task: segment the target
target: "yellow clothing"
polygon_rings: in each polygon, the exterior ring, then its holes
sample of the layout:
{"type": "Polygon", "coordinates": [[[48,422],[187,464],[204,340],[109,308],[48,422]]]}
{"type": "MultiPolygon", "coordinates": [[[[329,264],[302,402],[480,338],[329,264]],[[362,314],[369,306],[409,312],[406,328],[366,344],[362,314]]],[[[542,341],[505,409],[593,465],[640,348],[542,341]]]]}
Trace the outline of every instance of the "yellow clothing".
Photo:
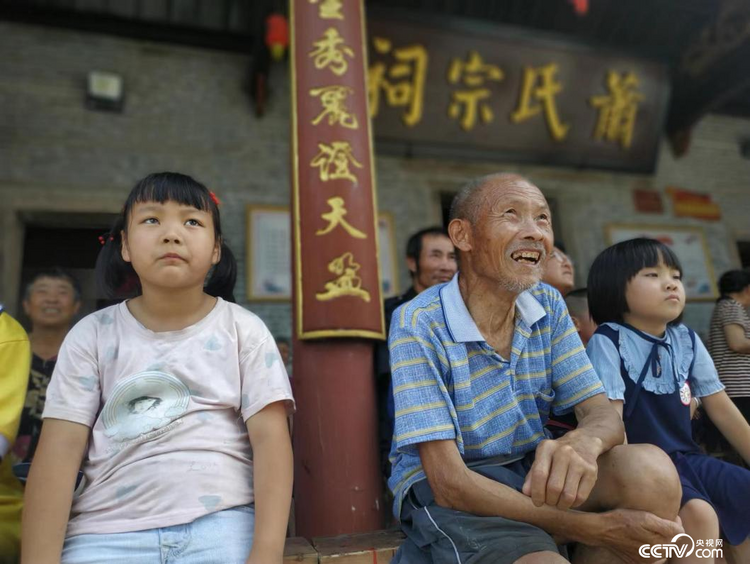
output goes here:
{"type": "Polygon", "coordinates": [[[0,452],[3,456],[0,465],[0,563],[13,562],[17,559],[19,550],[21,517],[23,489],[20,483],[12,474],[10,448],[16,436],[24,403],[30,368],[31,355],[29,339],[22,326],[0,308],[0,436],[0,447],[8,447],[6,452],[0,452]]]}

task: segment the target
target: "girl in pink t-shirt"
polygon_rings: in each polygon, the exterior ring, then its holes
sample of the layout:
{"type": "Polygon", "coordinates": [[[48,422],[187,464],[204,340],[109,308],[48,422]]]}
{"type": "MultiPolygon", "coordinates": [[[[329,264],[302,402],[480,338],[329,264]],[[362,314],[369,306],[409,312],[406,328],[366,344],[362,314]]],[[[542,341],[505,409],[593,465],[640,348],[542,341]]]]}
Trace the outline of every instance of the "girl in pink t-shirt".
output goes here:
{"type": "Polygon", "coordinates": [[[48,391],[41,437],[27,483],[22,535],[22,563],[88,563],[281,564],[291,496],[293,465],[286,415],[294,408],[288,377],[271,334],[259,318],[232,302],[237,265],[221,234],[218,199],[205,186],[180,173],[158,173],[139,181],[131,192],[111,233],[106,238],[96,267],[100,286],[111,297],[131,297],[126,301],[91,314],[76,325],[64,341],[48,391]],[[74,485],[80,467],[85,478],[74,494],[74,485]]]}

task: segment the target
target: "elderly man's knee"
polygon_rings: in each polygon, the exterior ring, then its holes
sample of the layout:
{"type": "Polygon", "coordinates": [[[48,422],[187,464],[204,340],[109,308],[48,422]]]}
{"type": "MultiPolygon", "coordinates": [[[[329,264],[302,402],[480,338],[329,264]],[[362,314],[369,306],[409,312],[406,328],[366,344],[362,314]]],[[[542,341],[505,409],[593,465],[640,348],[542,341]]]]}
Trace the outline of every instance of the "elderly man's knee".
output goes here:
{"type": "Polygon", "coordinates": [[[662,517],[673,519],[679,509],[682,493],[679,477],[672,461],[663,450],[653,445],[638,444],[618,446],[611,461],[620,490],[621,507],[650,511],[662,517]]]}

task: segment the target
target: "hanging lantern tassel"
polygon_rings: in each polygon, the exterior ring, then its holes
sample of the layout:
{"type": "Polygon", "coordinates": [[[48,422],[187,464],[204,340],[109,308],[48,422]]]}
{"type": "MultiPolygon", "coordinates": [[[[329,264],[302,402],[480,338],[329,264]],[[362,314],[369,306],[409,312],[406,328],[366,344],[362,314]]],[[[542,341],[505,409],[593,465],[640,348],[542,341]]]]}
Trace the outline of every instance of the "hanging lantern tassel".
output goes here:
{"type": "Polygon", "coordinates": [[[271,57],[274,61],[278,61],[282,60],[289,44],[289,31],[287,19],[281,14],[273,13],[266,18],[266,31],[265,38],[266,44],[270,51],[271,57]]]}

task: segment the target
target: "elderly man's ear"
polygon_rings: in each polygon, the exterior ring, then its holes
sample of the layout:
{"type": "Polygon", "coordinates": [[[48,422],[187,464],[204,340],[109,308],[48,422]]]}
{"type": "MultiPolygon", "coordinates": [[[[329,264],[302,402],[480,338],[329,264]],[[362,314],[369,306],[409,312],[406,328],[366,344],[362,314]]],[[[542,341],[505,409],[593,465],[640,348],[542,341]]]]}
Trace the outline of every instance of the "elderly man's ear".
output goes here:
{"type": "Polygon", "coordinates": [[[456,248],[464,252],[472,250],[471,239],[471,226],[468,220],[464,219],[453,219],[448,226],[448,232],[451,240],[456,248]]]}

